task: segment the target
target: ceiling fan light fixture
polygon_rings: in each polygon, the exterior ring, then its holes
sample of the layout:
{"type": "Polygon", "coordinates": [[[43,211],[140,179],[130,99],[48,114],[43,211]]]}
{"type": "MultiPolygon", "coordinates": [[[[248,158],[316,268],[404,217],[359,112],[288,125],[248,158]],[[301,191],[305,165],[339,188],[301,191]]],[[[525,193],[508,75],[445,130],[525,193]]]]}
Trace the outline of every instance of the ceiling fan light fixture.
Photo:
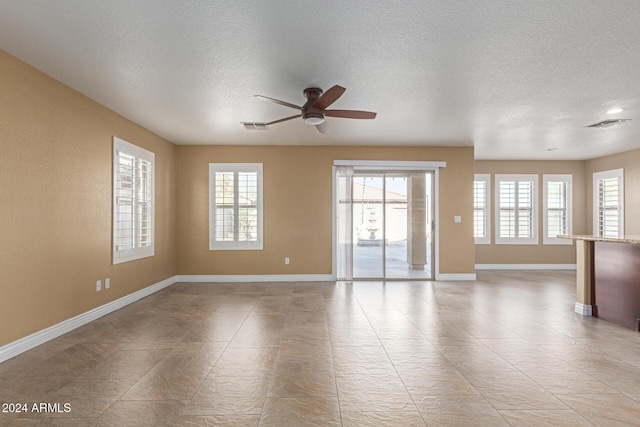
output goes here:
{"type": "Polygon", "coordinates": [[[309,116],[304,119],[304,122],[309,125],[318,125],[324,122],[324,117],[320,116],[309,116]]]}

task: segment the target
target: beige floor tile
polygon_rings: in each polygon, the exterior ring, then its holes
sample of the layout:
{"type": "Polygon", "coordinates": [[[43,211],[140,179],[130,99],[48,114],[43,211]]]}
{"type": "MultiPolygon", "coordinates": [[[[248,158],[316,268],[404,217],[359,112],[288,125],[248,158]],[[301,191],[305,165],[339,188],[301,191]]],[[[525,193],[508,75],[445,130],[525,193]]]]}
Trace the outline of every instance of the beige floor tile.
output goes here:
{"type": "Polygon", "coordinates": [[[436,369],[414,368],[404,370],[398,368],[399,375],[408,391],[414,400],[419,400],[426,396],[453,395],[478,394],[478,392],[468,380],[461,374],[455,370],[448,371],[436,369]]]}
{"type": "Polygon", "coordinates": [[[550,393],[535,383],[528,383],[519,381],[492,385],[494,386],[480,386],[474,385],[478,392],[489,401],[494,408],[499,409],[566,409],[566,405],[564,404],[550,393]]]}
{"type": "Polygon", "coordinates": [[[291,296],[295,285],[294,283],[286,282],[271,282],[267,283],[262,295],[263,297],[270,296],[291,296]]]}
{"type": "Polygon", "coordinates": [[[341,426],[340,411],[337,398],[268,398],[265,402],[263,411],[259,426],[279,427],[332,426],[341,426]]]}
{"type": "MultiPolygon", "coordinates": [[[[12,426],[19,425],[19,421],[18,418],[19,414],[17,413],[12,412],[4,413],[0,412],[0,425],[5,426],[12,426]]],[[[3,399],[0,403],[1,404],[6,402],[3,399]]],[[[27,424],[22,424],[25,425],[29,425],[27,424]]]]}
{"type": "MultiPolygon", "coordinates": [[[[558,366],[546,366],[537,364],[533,366],[520,366],[519,368],[523,373],[552,394],[604,393],[617,393],[616,389],[611,387],[590,375],[582,371],[565,364],[558,366]]],[[[640,385],[638,389],[640,393],[640,385]]]]}
{"type": "Polygon", "coordinates": [[[286,316],[281,314],[275,315],[252,315],[247,318],[231,340],[230,347],[277,347],[282,339],[282,332],[286,316]]]}
{"type": "Polygon", "coordinates": [[[402,412],[342,412],[342,427],[394,427],[400,426],[407,427],[422,427],[426,425],[418,411],[404,411],[402,412]]]}
{"type": "Polygon", "coordinates": [[[121,350],[116,352],[82,375],[83,378],[104,379],[128,379],[137,380],[140,378],[167,355],[168,350],[121,350]]]}
{"type": "MultiPolygon", "coordinates": [[[[88,427],[94,425],[96,418],[89,418],[81,417],[79,418],[29,418],[17,419],[8,425],[20,427],[39,426],[62,427],[88,427]]],[[[2,425],[3,419],[0,415],[0,425],[2,425]]]]}
{"type": "Polygon", "coordinates": [[[615,363],[609,364],[603,364],[588,370],[589,374],[608,386],[622,393],[630,395],[636,395],[640,394],[640,368],[632,367],[625,362],[617,361],[615,363]]]}
{"type": "Polygon", "coordinates": [[[346,412],[353,412],[357,411],[376,412],[415,411],[416,408],[409,394],[397,374],[361,373],[355,374],[338,375],[336,378],[341,409],[346,412]]]}
{"type": "Polygon", "coordinates": [[[50,402],[67,399],[73,406],[70,414],[0,414],[0,425],[86,425],[96,420],[98,425],[258,425],[304,424],[391,425],[512,425],[640,425],[640,334],[596,318],[587,318],[574,314],[575,272],[479,272],[476,283],[430,282],[280,283],[179,283],[0,364],[0,401],[50,402]]]}
{"type": "Polygon", "coordinates": [[[332,354],[333,350],[330,340],[321,340],[317,339],[309,340],[291,340],[283,339],[280,343],[278,353],[278,357],[287,356],[292,357],[300,355],[306,358],[325,360],[329,361],[333,358],[332,354]]]}
{"type": "Polygon", "coordinates": [[[94,378],[81,377],[65,386],[48,397],[46,401],[68,403],[72,406],[70,413],[61,413],[60,416],[69,417],[98,417],[126,392],[135,382],[133,379],[102,378],[98,381],[94,378]]]}
{"type": "Polygon", "coordinates": [[[243,312],[215,312],[206,319],[194,325],[184,338],[184,341],[219,341],[228,342],[233,338],[247,317],[247,313],[243,312]]]}
{"type": "Polygon", "coordinates": [[[25,402],[30,404],[36,402],[46,402],[49,395],[55,392],[76,379],[77,375],[64,372],[62,373],[52,372],[48,374],[42,373],[36,376],[26,375],[19,375],[5,376],[2,380],[0,387],[0,402],[25,402]]]}
{"type": "Polygon", "coordinates": [[[216,363],[209,375],[209,379],[216,375],[231,375],[235,372],[264,372],[269,374],[274,367],[279,348],[233,348],[227,347],[216,363]]]}
{"type": "Polygon", "coordinates": [[[173,426],[182,413],[185,403],[178,401],[141,401],[121,402],[119,401],[115,403],[96,421],[95,425],[101,427],[126,426],[173,426]]]}
{"type": "Polygon", "coordinates": [[[578,413],[597,426],[611,426],[615,425],[626,426],[640,426],[640,403],[633,400],[628,397],[621,394],[573,394],[571,395],[557,395],[561,400],[578,413]]]}
{"type": "Polygon", "coordinates": [[[237,374],[230,376],[219,375],[204,381],[189,403],[183,414],[188,415],[218,415],[241,414],[260,414],[267,394],[269,379],[269,375],[262,372],[254,372],[249,374],[237,374]]]}
{"type": "Polygon", "coordinates": [[[150,370],[135,384],[125,393],[121,400],[189,400],[210,372],[225,348],[226,343],[213,342],[211,343],[186,343],[179,346],[171,352],[161,361],[150,370]]]}
{"type": "Polygon", "coordinates": [[[360,326],[350,327],[346,326],[338,328],[330,327],[329,330],[329,335],[333,346],[373,346],[380,345],[380,341],[374,330],[368,326],[360,326]]]}
{"type": "Polygon", "coordinates": [[[292,326],[285,326],[282,331],[282,337],[291,340],[330,340],[328,329],[326,325],[302,325],[298,327],[292,326]]]}
{"type": "Polygon", "coordinates": [[[321,293],[296,293],[294,289],[294,291],[289,308],[291,312],[292,311],[325,311],[325,299],[321,293]]]}
{"type": "Polygon", "coordinates": [[[333,396],[337,395],[335,378],[333,366],[329,361],[320,361],[316,358],[311,357],[303,359],[298,356],[296,357],[286,356],[284,357],[279,357],[271,377],[268,393],[268,397],[310,397],[333,396]]]}
{"type": "Polygon", "coordinates": [[[462,396],[446,396],[426,397],[416,402],[418,409],[427,425],[431,426],[456,427],[461,426],[506,427],[510,425],[485,399],[480,396],[468,395],[462,396]]]}
{"type": "Polygon", "coordinates": [[[184,415],[177,419],[176,426],[183,427],[257,427],[260,420],[260,415],[225,415],[203,416],[184,415]]]}
{"type": "Polygon", "coordinates": [[[498,412],[513,426],[532,427],[588,427],[595,426],[573,410],[502,410],[498,412]]]}
{"type": "Polygon", "coordinates": [[[262,296],[252,311],[250,315],[278,315],[287,314],[289,311],[292,299],[291,295],[282,295],[280,296],[262,296]]]}
{"type": "Polygon", "coordinates": [[[230,296],[221,304],[216,308],[216,313],[227,312],[242,312],[247,313],[251,312],[259,300],[259,294],[252,294],[248,290],[246,294],[235,294],[230,296]]]}
{"type": "Polygon", "coordinates": [[[108,356],[119,349],[121,345],[109,343],[80,343],[69,347],[57,353],[53,356],[40,362],[25,371],[25,375],[35,377],[48,375],[52,373],[59,374],[65,374],[78,376],[88,371],[104,360],[108,356]]]}
{"type": "Polygon", "coordinates": [[[369,346],[337,346],[333,347],[333,355],[335,370],[338,375],[364,373],[370,372],[389,373],[394,373],[395,369],[382,345],[378,344],[369,346]]]}

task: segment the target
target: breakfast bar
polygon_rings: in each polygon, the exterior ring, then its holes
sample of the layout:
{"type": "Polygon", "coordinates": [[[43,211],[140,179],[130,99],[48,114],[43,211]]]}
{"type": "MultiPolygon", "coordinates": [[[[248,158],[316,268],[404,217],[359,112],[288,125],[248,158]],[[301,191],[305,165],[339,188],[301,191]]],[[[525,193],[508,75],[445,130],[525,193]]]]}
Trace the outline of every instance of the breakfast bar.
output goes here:
{"type": "Polygon", "coordinates": [[[575,311],[580,314],[588,316],[595,316],[634,330],[640,330],[640,236],[606,237],[587,235],[557,236],[559,237],[576,240],[577,261],[577,281],[575,311]]]}

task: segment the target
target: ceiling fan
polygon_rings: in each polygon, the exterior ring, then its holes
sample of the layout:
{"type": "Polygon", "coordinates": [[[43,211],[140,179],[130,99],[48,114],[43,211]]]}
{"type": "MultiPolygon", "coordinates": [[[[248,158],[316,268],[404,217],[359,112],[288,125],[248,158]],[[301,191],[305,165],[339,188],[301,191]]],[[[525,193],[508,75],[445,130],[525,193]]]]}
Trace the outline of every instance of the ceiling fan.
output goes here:
{"type": "Polygon", "coordinates": [[[323,93],[322,89],[314,87],[307,88],[302,92],[308,101],[302,106],[300,106],[272,98],[260,95],[255,95],[255,97],[271,101],[275,103],[295,109],[302,113],[295,115],[263,124],[265,125],[271,125],[302,117],[306,124],[313,125],[322,133],[328,132],[329,127],[324,117],[334,117],[356,119],[374,119],[377,113],[365,111],[351,110],[327,110],[327,108],[342,96],[346,89],[338,85],[336,85],[323,93]]]}

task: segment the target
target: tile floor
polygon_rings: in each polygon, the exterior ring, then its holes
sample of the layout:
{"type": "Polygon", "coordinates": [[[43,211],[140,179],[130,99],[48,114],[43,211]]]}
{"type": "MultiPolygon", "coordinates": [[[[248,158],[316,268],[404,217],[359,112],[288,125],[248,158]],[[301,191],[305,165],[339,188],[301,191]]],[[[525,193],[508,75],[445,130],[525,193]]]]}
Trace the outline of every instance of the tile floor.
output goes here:
{"type": "Polygon", "coordinates": [[[0,425],[122,426],[161,425],[198,426],[472,426],[621,426],[640,425],[640,334],[597,319],[574,315],[574,272],[480,272],[477,282],[403,282],[311,283],[177,284],[10,360],[0,364],[0,402],[70,403],[70,413],[0,414],[0,425]]]}

